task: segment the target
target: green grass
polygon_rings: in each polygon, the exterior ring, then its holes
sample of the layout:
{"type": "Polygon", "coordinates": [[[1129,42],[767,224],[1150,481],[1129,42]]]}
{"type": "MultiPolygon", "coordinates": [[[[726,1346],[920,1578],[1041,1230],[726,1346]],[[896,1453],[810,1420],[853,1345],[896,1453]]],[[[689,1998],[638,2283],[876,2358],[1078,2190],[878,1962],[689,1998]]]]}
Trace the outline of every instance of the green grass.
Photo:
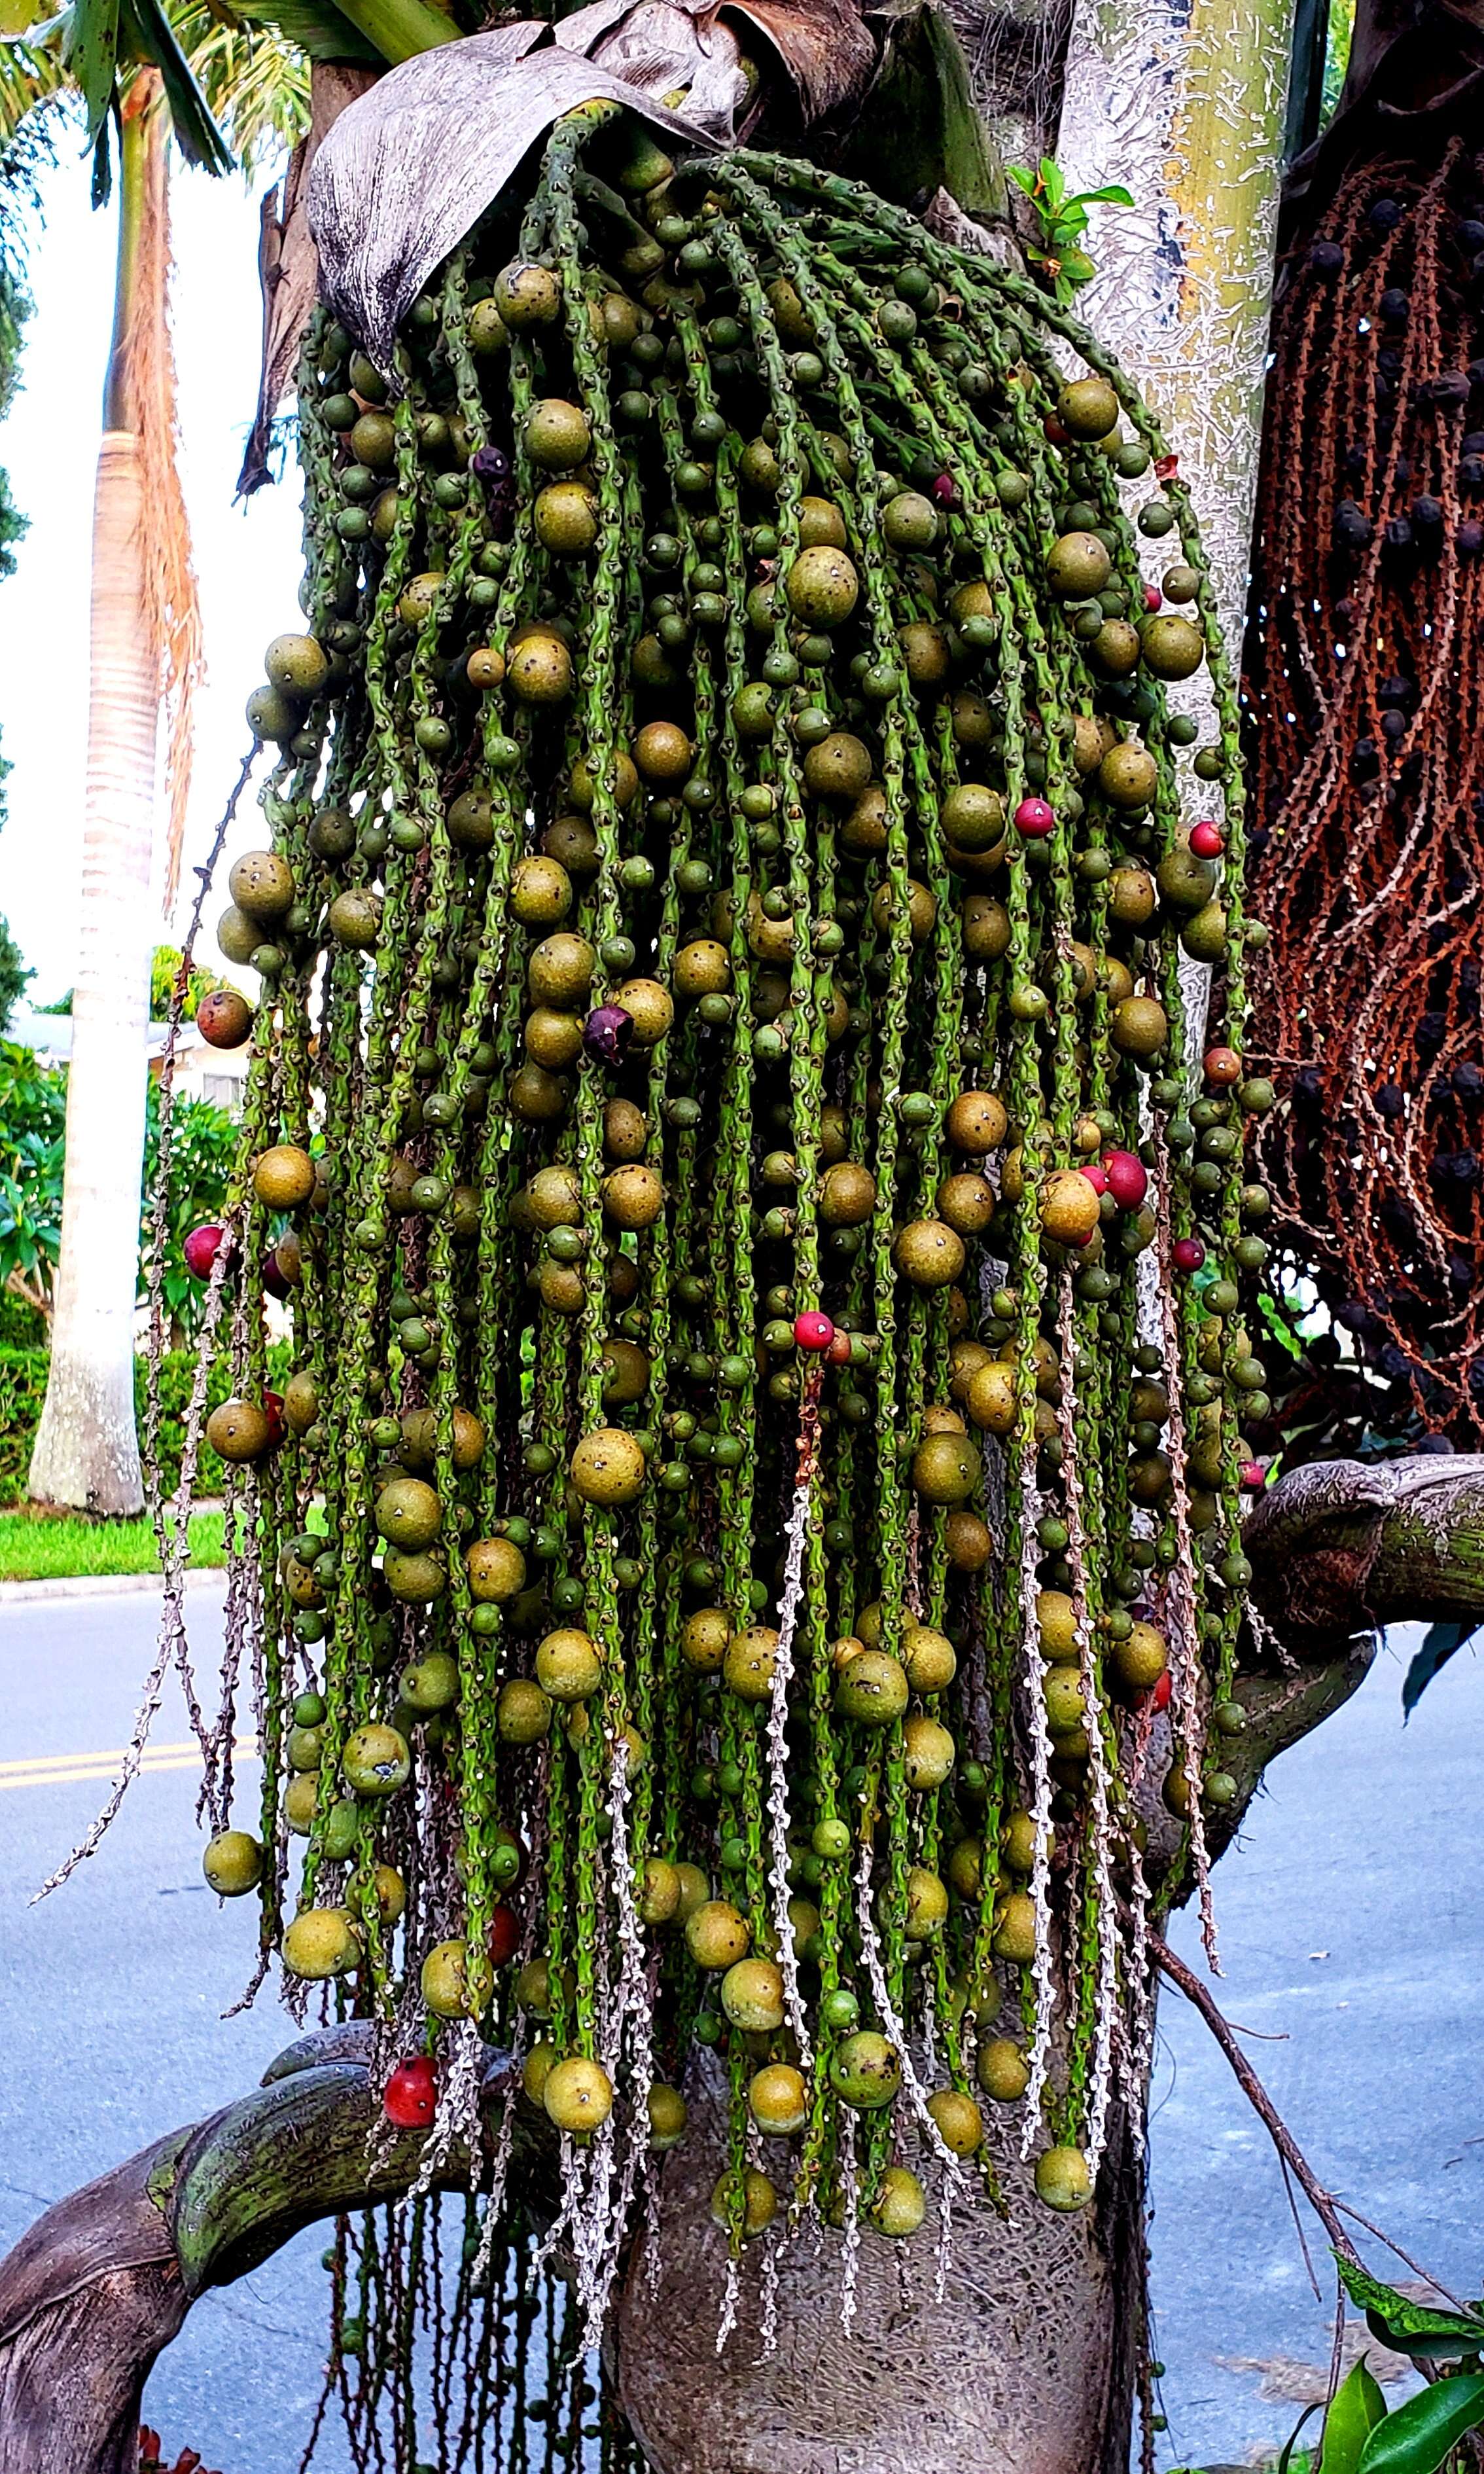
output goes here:
{"type": "MultiPolygon", "coordinates": [[[[0,1583],[110,1575],[150,1574],[159,1570],[154,1535],[149,1519],[95,1520],[79,1516],[49,1516],[18,1512],[0,1514],[0,1583]]],[[[208,1512],[193,1515],[189,1527],[190,1562],[195,1567],[222,1565],[224,1559],[222,1512],[208,1512]]]]}

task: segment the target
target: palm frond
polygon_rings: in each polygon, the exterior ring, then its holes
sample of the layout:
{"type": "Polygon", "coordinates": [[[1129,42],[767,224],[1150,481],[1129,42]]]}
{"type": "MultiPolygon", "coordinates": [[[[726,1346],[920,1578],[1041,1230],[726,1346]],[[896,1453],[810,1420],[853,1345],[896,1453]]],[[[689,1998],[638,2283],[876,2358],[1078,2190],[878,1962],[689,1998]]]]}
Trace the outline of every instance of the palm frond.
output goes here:
{"type": "Polygon", "coordinates": [[[273,27],[229,21],[207,0],[186,0],[174,18],[181,45],[212,113],[227,134],[239,165],[251,178],[264,158],[291,151],[307,131],[310,117],[309,63],[305,56],[273,27]]]}

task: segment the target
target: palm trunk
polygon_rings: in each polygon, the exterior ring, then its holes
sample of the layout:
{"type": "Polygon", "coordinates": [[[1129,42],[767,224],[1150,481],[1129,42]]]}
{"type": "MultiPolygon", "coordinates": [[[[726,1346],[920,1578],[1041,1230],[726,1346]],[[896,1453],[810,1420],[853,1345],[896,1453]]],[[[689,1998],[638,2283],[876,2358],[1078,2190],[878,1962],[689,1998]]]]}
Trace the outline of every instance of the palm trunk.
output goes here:
{"type": "Polygon", "coordinates": [[[150,76],[135,84],[122,133],[118,259],[113,332],[96,482],[92,552],[89,715],[79,937],[67,1104],[63,1207],[48,1385],[28,1477],[32,1497],[103,1514],[136,1514],[144,1503],[133,1400],[134,1318],[147,1079],[145,1048],[152,939],[151,890],[160,664],[147,584],[149,524],[143,424],[132,376],[139,335],[164,320],[163,212],[167,125],[150,76]]]}

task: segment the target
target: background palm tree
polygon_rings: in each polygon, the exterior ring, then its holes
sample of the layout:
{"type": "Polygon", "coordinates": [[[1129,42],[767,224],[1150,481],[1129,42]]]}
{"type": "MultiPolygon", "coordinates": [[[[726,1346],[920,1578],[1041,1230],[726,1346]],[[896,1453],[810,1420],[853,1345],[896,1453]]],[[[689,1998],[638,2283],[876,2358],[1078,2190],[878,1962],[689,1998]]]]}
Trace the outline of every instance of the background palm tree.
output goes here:
{"type": "Polygon", "coordinates": [[[62,1225],[47,1394],[31,1464],[30,1492],[38,1499],[112,1515],[136,1513],[144,1499],[133,1408],[134,1298],[146,1091],[144,1042],[152,949],[157,737],[165,718],[169,804],[165,903],[173,900],[190,776],[192,699],[203,668],[201,620],[177,455],[174,373],[169,331],[169,151],[173,133],[189,158],[217,173],[231,162],[219,113],[248,171],[263,149],[293,141],[307,119],[307,68],[278,36],[221,23],[203,6],[142,25],[136,62],[102,80],[95,11],[80,13],[40,40],[0,48],[0,146],[14,141],[36,118],[82,106],[94,145],[94,200],[108,193],[117,158],[118,270],[94,503],[88,741],[62,1225]]]}

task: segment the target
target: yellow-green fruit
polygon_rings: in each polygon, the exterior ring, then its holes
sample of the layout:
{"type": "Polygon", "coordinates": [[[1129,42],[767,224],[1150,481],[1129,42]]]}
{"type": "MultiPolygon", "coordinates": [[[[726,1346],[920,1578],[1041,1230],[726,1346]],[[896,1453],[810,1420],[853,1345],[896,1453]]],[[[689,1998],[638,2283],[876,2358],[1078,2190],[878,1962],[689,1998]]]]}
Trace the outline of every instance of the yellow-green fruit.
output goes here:
{"type": "Polygon", "coordinates": [[[570,2056],[556,2063],[546,2076],[541,2098],[548,2117],[561,2131],[580,2137],[598,2129],[610,2116],[614,2090],[607,2073],[598,2062],[580,2056],[570,2056]]]}
{"type": "Polygon", "coordinates": [[[1034,1957],[1036,1946],[1035,1908],[1031,1896],[1022,1892],[1009,1892],[998,1906],[993,1947],[997,1956],[1025,1965],[1034,1957]]]}
{"type": "Polygon", "coordinates": [[[558,861],[541,854],[531,854],[519,860],[513,873],[509,899],[513,915],[525,927],[551,927],[564,917],[572,905],[573,887],[568,870],[558,861]]]}
{"type": "Polygon", "coordinates": [[[1171,612],[1151,618],[1142,634],[1142,657],[1146,667],[1162,680],[1179,681],[1189,677],[1200,667],[1205,656],[1205,642],[1201,630],[1191,620],[1171,612]]]}
{"type": "Polygon", "coordinates": [[[789,570],[786,581],[787,598],[795,618],[812,629],[829,628],[842,623],[853,613],[859,594],[859,580],[853,564],[843,548],[819,545],[800,551],[789,570]]]}
{"type": "Polygon", "coordinates": [[[1113,805],[1124,810],[1137,810],[1147,806],[1153,798],[1158,785],[1158,765],[1152,754],[1136,740],[1118,742],[1102,757],[1097,773],[1097,785],[1104,796],[1113,805]]]}
{"type": "Polygon", "coordinates": [[[801,548],[823,546],[844,549],[847,546],[847,533],[843,517],[835,503],[817,496],[805,495],[799,503],[799,536],[801,548]]]}
{"type": "Polygon", "coordinates": [[[492,296],[496,310],[506,328],[517,331],[555,323],[562,313],[562,283],[560,276],[539,263],[516,260],[507,265],[495,279],[492,296]]]}
{"type": "Polygon", "coordinates": [[[496,1705],[496,1726],[501,1741],[517,1746],[528,1745],[544,1738],[549,1733],[552,1715],[552,1701],[536,1682],[522,1678],[509,1678],[500,1686],[496,1705]]]}
{"type": "Polygon", "coordinates": [[[1035,2166],[1035,2183],[1038,2195],[1045,2205],[1059,2213],[1074,2213],[1086,2205],[1091,2196],[1091,2178],[1087,2158],[1080,2149],[1070,2147],[1054,2147],[1042,2152],[1035,2166]]]}
{"type": "Polygon", "coordinates": [[[1030,1814],[1019,1808],[1011,1811],[1004,1825],[1001,1843],[1006,1866],[1011,1871],[1021,1876],[1029,1876],[1034,1868],[1036,1846],[1036,1829],[1030,1814]]]}
{"type": "Polygon", "coordinates": [[[379,1722],[371,1722],[352,1731],[345,1745],[341,1765],[347,1784],[356,1796],[382,1797],[396,1793],[408,1781],[412,1758],[406,1740],[396,1729],[379,1722]]]}
{"type": "Polygon", "coordinates": [[[1053,1735],[1066,1735],[1083,1727],[1087,1709],[1086,1693],[1080,1674],[1076,1668],[1065,1665],[1051,1665],[1045,1671],[1041,1682],[1048,1725],[1053,1735]]]}
{"type": "Polygon", "coordinates": [[[251,920],[274,924],[283,917],[293,905],[296,889],[293,872],[287,861],[274,851],[249,851],[240,857],[229,871],[228,887],[234,905],[251,920]]]}
{"type": "Polygon", "coordinates": [[[803,765],[805,785],[814,795],[853,803],[863,792],[872,779],[872,758],[864,742],[850,733],[837,731],[829,734],[806,750],[803,765]]]}
{"type": "Polygon", "coordinates": [[[507,658],[506,682],[512,693],[519,703],[539,707],[562,702],[571,691],[574,672],[570,651],[562,637],[546,627],[532,627],[512,643],[507,658]]]}
{"type": "Polygon", "coordinates": [[[1162,1006],[1153,997],[1136,995],[1125,999],[1114,1007],[1110,1026],[1110,1038],[1120,1053],[1137,1057],[1152,1056],[1163,1047],[1168,1037],[1168,1022],[1162,1006]]]}
{"type": "Polygon", "coordinates": [[[216,1834],[208,1843],[203,1856],[203,1871],[207,1883],[223,1897],[238,1897],[252,1890],[261,1879],[264,1861],[264,1848],[255,1836],[240,1830],[227,1830],[216,1834]]]}
{"type": "Polygon", "coordinates": [[[423,1551],[407,1551],[388,1545],[383,1556],[383,1577],[393,1596],[407,1605],[430,1604],[443,1594],[447,1585],[446,1566],[439,1555],[423,1551]]]}
{"type": "Polygon", "coordinates": [[[1089,1179],[1075,1168],[1054,1170],[1040,1188],[1039,1209],[1041,1225],[1046,1235],[1057,1243],[1079,1246],[1086,1242],[1100,1223],[1099,1195],[1089,1179]]]}
{"type": "Polygon", "coordinates": [[[259,1200],[272,1211],[293,1210],[307,1201],[315,1188],[315,1164],[308,1152],[296,1145],[276,1145],[258,1152],[253,1164],[253,1189],[259,1200]]]}
{"type": "Polygon", "coordinates": [[[672,979],[676,994],[687,1000],[727,992],[730,984],[730,965],[726,947],[716,938],[697,937],[679,949],[672,969],[672,979]]]}
{"type": "Polygon", "coordinates": [[[1157,906],[1157,892],[1153,877],[1142,867],[1130,862],[1114,868],[1108,881],[1108,906],[1110,916],[1121,926],[1141,927],[1151,918],[1157,906]]]}
{"type": "Polygon", "coordinates": [[[720,1672],[732,1636],[730,1620],[721,1609],[708,1608],[696,1611],[685,1620],[681,1637],[682,1657],[694,1673],[707,1674],[720,1672]]]}
{"type": "Polygon", "coordinates": [[[747,1955],[751,1938],[749,1927],[738,1909],[728,1901],[706,1899],[689,1913],[684,1927],[687,1949],[698,1966],[711,1972],[725,1972],[747,1955]]]}
{"type": "Polygon", "coordinates": [[[677,1867],[662,1858],[652,1856],[645,1859],[641,1869],[637,1888],[637,1903],[641,1922],[653,1928],[664,1926],[675,1921],[680,1902],[681,1884],[677,1867]]]}
{"type": "Polygon", "coordinates": [[[428,1649],[404,1670],[399,1686],[400,1699],[411,1709],[423,1715],[453,1707],[460,1696],[460,1680],[457,1660],[449,1651],[428,1649]]]}
{"type": "Polygon", "coordinates": [[[783,2016],[783,1977],[776,1962],[762,1957],[748,1957],[734,1963],[724,1975],[721,1987],[721,2003],[726,2016],[736,2028],[751,2032],[770,2032],[781,2026],[783,2016]]]}
{"type": "Polygon", "coordinates": [[[604,1406],[610,1408],[630,1404],[642,1397],[648,1388],[651,1372],[651,1362],[647,1353],[635,1344],[620,1338],[611,1338],[604,1345],[603,1361],[606,1370],[603,1391],[604,1406]]]}
{"type": "Polygon", "coordinates": [[[1073,439],[1090,441],[1105,438],[1117,423],[1119,415],[1118,400],[1111,382],[1097,375],[1065,383],[1057,398],[1057,417],[1073,439]]]}
{"type": "Polygon", "coordinates": [[[995,961],[1008,950],[1011,939],[1011,925],[1008,910],[997,899],[984,893],[973,893],[967,896],[961,906],[965,951],[971,961],[995,961]]]}
{"type": "MultiPolygon", "coordinates": [[[[598,528],[597,501],[590,491],[578,481],[553,482],[539,492],[534,507],[534,527],[542,546],[557,556],[571,558],[584,555],[595,544],[598,528]]],[[[491,680],[490,685],[498,685],[500,680],[491,680]]]]}
{"type": "Polygon", "coordinates": [[[925,2215],[925,2195],[919,2177],[906,2168],[893,2166],[885,2170],[871,2208],[872,2220],[878,2232],[891,2239],[906,2239],[920,2230],[925,2215]]]}
{"type": "Polygon", "coordinates": [[[929,1792],[943,1785],[950,1775],[956,1756],[955,1741],[949,1731],[937,1721],[922,1714],[915,1714],[906,1720],[903,1732],[903,1750],[906,1785],[910,1791],[929,1792]]]}
{"type": "Polygon", "coordinates": [[[749,1626],[732,1637],[725,1653],[722,1670],[725,1687],[742,1701],[755,1703],[769,1699],[772,1689],[779,1638],[777,1629],[760,1625],[749,1626]]]}
{"type": "Polygon", "coordinates": [[[754,2120],[766,2136],[790,2137],[803,2128],[808,2119],[808,2091],[801,2071],[789,2064],[775,2063],[756,2071],[748,2087],[748,2102],[754,2120]]]}
{"type": "Polygon", "coordinates": [[[523,2063],[521,2076],[523,2093],[531,2102],[539,2106],[542,2104],[546,2081],[559,2057],[557,2048],[550,2040],[542,2038],[534,2043],[523,2063]]]}
{"type": "Polygon", "coordinates": [[[981,2108],[971,2095],[952,2089],[938,2090],[927,2098],[927,2109],[945,2145],[955,2157],[966,2158],[978,2152],[984,2139],[984,2122],[981,2108]]]}
{"type": "Polygon", "coordinates": [[[978,2053],[976,2069],[978,2083],[983,2092],[998,2102],[1017,2102],[1023,2096],[1029,2083],[1029,2067],[1022,2050],[1010,2038],[993,2038],[982,2045],[978,2053]]]}
{"type": "Polygon", "coordinates": [[[517,1595],[525,1586],[526,1568],[524,1554],[508,1539],[492,1538],[475,1540],[467,1551],[466,1562],[470,1594],[475,1602],[500,1604],[517,1595]]]}
{"type": "Polygon", "coordinates": [[[984,1852],[982,1840],[975,1836],[961,1838],[953,1847],[948,1857],[948,1878],[951,1888],[961,1899],[977,1902],[982,1892],[984,1869],[984,1852]]]}
{"type": "Polygon", "coordinates": [[[961,849],[977,852],[989,849],[1003,837],[1005,822],[1004,802],[997,790],[979,784],[966,783],[953,787],[944,796],[940,821],[948,839],[961,849]]]}
{"type": "Polygon", "coordinates": [[[821,1219],[827,1227],[853,1227],[866,1225],[874,1210],[877,1190],[874,1177],[867,1168],[853,1160],[842,1159],[828,1166],[821,1181],[819,1206],[821,1219]]]}
{"type": "Polygon", "coordinates": [[[434,1488],[416,1478],[398,1478],[382,1489],[376,1498],[374,1517],[378,1533],[388,1543],[413,1552],[428,1545],[439,1536],[442,1526],[442,1504],[434,1488]]]}
{"type": "Polygon", "coordinates": [[[664,1188],[656,1171],[640,1163],[629,1163],[614,1169],[603,1181],[603,1205],[606,1216],[621,1230],[635,1232],[654,1225],[663,1210],[664,1188]]]}
{"type": "Polygon", "coordinates": [[[647,2110],[650,2126],[649,2146],[652,2151],[662,2153],[674,2148],[684,2135],[688,2115],[685,2099],[678,2090],[663,2081],[651,2081],[647,2098],[647,2110]]]}
{"type": "Polygon", "coordinates": [[[884,2036],[874,2030],[858,2030],[846,2037],[836,2049],[829,2064],[830,2083],[841,2099],[856,2110],[876,2110],[893,2102],[901,2085],[901,2065],[897,2051],[884,2036]]]}
{"type": "Polygon", "coordinates": [[[1042,1657],[1051,1661],[1075,1661],[1080,1656],[1074,1600],[1061,1590],[1044,1589],[1039,1592],[1037,1599],[1037,1614],[1042,1657]]]}
{"type": "Polygon", "coordinates": [[[1131,1690],[1147,1690],[1157,1684],[1167,1667],[1167,1647],[1164,1636],[1157,1627],[1145,1621],[1135,1620],[1127,1638],[1114,1642],[1112,1653],[1113,1664],[1120,1682],[1131,1690]]]}
{"type": "Polygon", "coordinates": [[[218,923],[217,939],[219,950],[226,960],[241,965],[248,963],[263,940],[261,928],[233,904],[223,913],[218,923]]]}
{"type": "Polygon", "coordinates": [[[946,1924],[949,1907],[947,1888],[938,1874],[922,1865],[911,1865],[907,1877],[907,1904],[904,1931],[908,1942],[922,1943],[938,1939],[946,1924]]]}
{"type": "Polygon", "coordinates": [[[342,1907],[307,1908],[287,1927],[282,1945],[283,1963],[290,1973],[305,1980],[323,1980],[344,1975],[358,1964],[362,1954],[360,1942],[348,1913],[342,1907]]]}
{"type": "Polygon", "coordinates": [[[913,1488],[926,1502],[936,1505],[960,1505],[976,1488],[983,1468],[979,1450],[965,1434],[930,1433],[918,1446],[912,1461],[911,1477],[913,1488]]]}
{"type": "Polygon", "coordinates": [[[893,1253],[898,1272],[913,1286],[926,1290],[948,1286],[959,1277],[964,1268],[966,1256],[963,1241],[946,1224],[932,1217],[910,1222],[899,1231],[893,1253]]]}
{"type": "Polygon", "coordinates": [[[706,1875],[696,1864],[682,1860],[675,1867],[680,1886],[675,1921],[683,1928],[698,1909],[710,1899],[710,1884],[706,1875]]]}
{"type": "Polygon", "coordinates": [[[492,1970],[486,1956],[462,1940],[452,1939],[436,1944],[427,1953],[420,1968],[420,1989],[427,2007],[438,2017],[452,2019],[480,2016],[488,2008],[492,1991],[492,1970]]]}
{"type": "Polygon", "coordinates": [[[233,1399],[219,1404],[206,1420],[205,1439],[221,1459],[235,1463],[247,1463],[258,1458],[269,1446],[272,1429],[264,1410],[255,1402],[233,1399]]]}
{"type": "Polygon", "coordinates": [[[290,1378],[283,1392],[283,1416],[290,1432],[299,1437],[305,1435],[317,1420],[320,1407],[319,1391],[313,1375],[306,1370],[300,1370],[290,1378]]]}
{"type": "Polygon", "coordinates": [[[841,1715],[866,1727],[887,1727],[905,1712],[909,1695],[908,1679],[901,1665],[884,1651],[865,1649],[853,1656],[840,1673],[834,1690],[834,1706],[841,1715]]]}
{"type": "Polygon", "coordinates": [[[777,2214],[777,2195],[772,2184],[760,2171],[750,2166],[744,2169],[740,2195],[732,2173],[724,2174],[714,2188],[711,2199],[711,2215],[714,2222],[730,2231],[740,2196],[741,2232],[744,2239],[751,2240],[765,2231],[777,2214]]]}
{"type": "Polygon", "coordinates": [[[1112,559],[1104,544],[1092,532],[1071,531],[1059,538],[1046,557],[1046,576],[1052,592],[1066,598],[1085,599],[1101,592],[1108,586],[1112,573],[1112,559]]]}
{"type": "Polygon", "coordinates": [[[967,1404],[971,1420],[980,1428],[1000,1436],[1008,1435],[1014,1426],[1017,1411],[1016,1370],[1008,1362],[994,1360],[978,1369],[970,1380],[967,1404]]]}
{"type": "Polygon", "coordinates": [[[400,1921],[406,1906],[406,1885],[401,1873],[395,1867],[379,1863],[374,1869],[373,1883],[380,1921],[384,1927],[391,1928],[400,1921]]]}
{"type": "Polygon", "coordinates": [[[1228,939],[1228,918],[1224,906],[1216,900],[1209,900],[1185,922],[1180,933],[1181,946],[1192,958],[1207,962],[1218,962],[1225,957],[1228,939]]]}
{"type": "Polygon", "coordinates": [[[265,671],[271,685],[286,694],[307,699],[321,693],[329,676],[328,657],[316,638],[306,634],[287,633],[272,640],[265,654],[265,671]]]}
{"type": "Polygon", "coordinates": [[[909,1684],[914,1691],[930,1696],[946,1689],[956,1672],[957,1659],[952,1643],[944,1633],[934,1628],[909,1622],[904,1626],[901,1642],[901,1654],[909,1684]]]}
{"type": "Polygon", "coordinates": [[[315,1821],[318,1806],[318,1774],[313,1771],[291,1776],[284,1791],[283,1800],[284,1818],[289,1831],[295,1835],[308,1835],[315,1821]]]}
{"type": "Polygon", "coordinates": [[[381,904],[378,896],[368,888],[347,888],[335,896],[328,907],[327,921],[329,932],[335,942],[348,951],[367,952],[373,950],[379,938],[381,918],[381,904]]]}
{"type": "Polygon", "coordinates": [[[642,1492],[646,1476],[643,1451],[633,1436],[621,1429],[604,1427],[594,1429],[581,1439],[571,1457],[570,1471],[573,1486],[585,1501],[607,1506],[620,1506],[634,1502],[642,1492]]]}
{"type": "Polygon", "coordinates": [[[546,1635],[536,1651],[535,1671],[538,1684],[552,1700],[567,1705],[585,1702],[598,1689],[602,1680],[602,1661],[598,1647],[586,1632],[574,1628],[561,1628],[546,1635]]]}

